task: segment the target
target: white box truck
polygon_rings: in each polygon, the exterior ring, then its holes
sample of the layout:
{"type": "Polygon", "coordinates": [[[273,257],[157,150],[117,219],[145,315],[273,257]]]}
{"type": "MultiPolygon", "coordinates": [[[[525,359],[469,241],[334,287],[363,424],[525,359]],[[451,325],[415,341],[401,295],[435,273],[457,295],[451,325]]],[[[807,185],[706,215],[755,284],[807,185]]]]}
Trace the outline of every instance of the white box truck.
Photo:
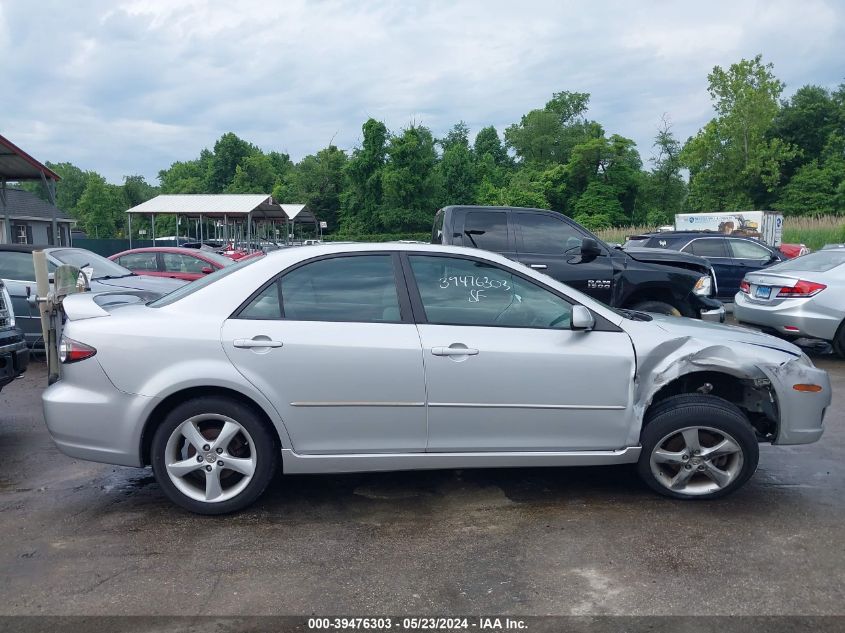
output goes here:
{"type": "Polygon", "coordinates": [[[772,247],[779,248],[782,242],[783,222],[783,214],[771,211],[738,211],[734,212],[715,212],[680,214],[675,214],[675,231],[701,230],[718,232],[731,235],[739,235],[757,238],[772,247]]]}

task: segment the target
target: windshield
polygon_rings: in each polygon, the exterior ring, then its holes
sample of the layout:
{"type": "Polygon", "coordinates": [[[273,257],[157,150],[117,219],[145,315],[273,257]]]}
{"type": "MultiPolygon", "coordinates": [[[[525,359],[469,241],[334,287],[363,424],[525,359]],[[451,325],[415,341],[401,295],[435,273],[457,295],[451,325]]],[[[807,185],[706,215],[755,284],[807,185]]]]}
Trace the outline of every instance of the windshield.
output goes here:
{"type": "Polygon", "coordinates": [[[149,307],[158,308],[167,306],[188,296],[214,282],[260,259],[261,258],[252,257],[234,262],[230,265],[225,266],[199,279],[181,287],[166,295],[147,304],[149,307]]]}
{"type": "Polygon", "coordinates": [[[133,275],[131,271],[106,258],[85,249],[71,249],[58,249],[48,251],[49,255],[63,264],[71,265],[81,269],[91,269],[90,274],[86,271],[90,279],[115,278],[133,275]]]}
{"type": "Polygon", "coordinates": [[[764,272],[776,272],[780,271],[785,272],[798,271],[809,272],[825,272],[845,263],[845,249],[841,250],[822,250],[790,260],[768,268],[764,272]]]}

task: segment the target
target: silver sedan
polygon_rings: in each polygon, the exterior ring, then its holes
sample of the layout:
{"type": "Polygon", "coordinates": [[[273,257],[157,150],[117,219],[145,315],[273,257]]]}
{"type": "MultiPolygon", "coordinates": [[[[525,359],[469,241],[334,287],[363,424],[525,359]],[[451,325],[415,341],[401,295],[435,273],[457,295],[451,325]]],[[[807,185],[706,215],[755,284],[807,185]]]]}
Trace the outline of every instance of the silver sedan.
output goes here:
{"type": "Polygon", "coordinates": [[[42,395],[47,425],[60,450],[77,458],[138,467],[150,464],[166,496],[195,513],[218,514],[242,509],[260,496],[280,464],[285,474],[446,468],[634,464],[650,488],[681,500],[724,496],[743,485],[757,468],[759,442],[798,444],[818,441],[831,393],[828,377],[792,344],[746,329],[610,308],[540,273],[498,255],[473,249],[415,244],[346,244],[287,249],[221,270],[149,304],[114,305],[105,294],[73,294],[63,301],[67,319],[61,342],[62,376],[42,395]]]}
{"type": "Polygon", "coordinates": [[[738,321],[767,329],[781,336],[793,338],[807,337],[830,341],[839,355],[845,356],[845,248],[830,248],[789,260],[765,270],[746,275],[735,298],[734,314],[738,321]]]}

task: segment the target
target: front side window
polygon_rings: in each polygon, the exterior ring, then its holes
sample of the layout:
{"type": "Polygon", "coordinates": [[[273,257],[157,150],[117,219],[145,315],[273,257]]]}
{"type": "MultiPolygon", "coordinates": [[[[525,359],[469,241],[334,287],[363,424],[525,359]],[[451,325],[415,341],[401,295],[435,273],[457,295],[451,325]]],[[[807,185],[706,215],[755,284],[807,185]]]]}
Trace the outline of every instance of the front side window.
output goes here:
{"type": "Polygon", "coordinates": [[[117,260],[119,264],[131,270],[152,271],[157,271],[156,253],[152,252],[141,252],[139,253],[133,253],[121,256],[117,260]]]}
{"type": "Polygon", "coordinates": [[[520,252],[525,253],[550,254],[561,254],[580,247],[584,236],[573,227],[561,220],[547,215],[523,214],[518,214],[518,223],[521,229],[522,241],[520,252]]]}
{"type": "Polygon", "coordinates": [[[729,240],[729,244],[734,258],[740,259],[767,260],[771,258],[771,253],[763,246],[747,240],[729,240]]]}
{"type": "Polygon", "coordinates": [[[699,256],[708,257],[729,257],[723,238],[701,238],[693,241],[682,250],[699,256]]]}
{"type": "Polygon", "coordinates": [[[419,290],[427,322],[434,324],[569,329],[572,305],[555,294],[504,269],[484,262],[449,257],[413,255],[408,258],[419,290]]]}
{"type": "Polygon", "coordinates": [[[466,215],[463,238],[463,246],[474,247],[495,252],[504,252],[509,250],[507,214],[499,211],[469,211],[466,215]]]}
{"type": "Polygon", "coordinates": [[[391,255],[363,255],[330,258],[311,262],[294,269],[281,277],[281,285],[283,317],[291,320],[349,322],[400,322],[401,317],[391,255]]]}
{"type": "Polygon", "coordinates": [[[164,252],[162,256],[164,268],[165,272],[172,272],[186,274],[202,274],[203,268],[213,268],[211,265],[198,258],[181,254],[164,252]]]}

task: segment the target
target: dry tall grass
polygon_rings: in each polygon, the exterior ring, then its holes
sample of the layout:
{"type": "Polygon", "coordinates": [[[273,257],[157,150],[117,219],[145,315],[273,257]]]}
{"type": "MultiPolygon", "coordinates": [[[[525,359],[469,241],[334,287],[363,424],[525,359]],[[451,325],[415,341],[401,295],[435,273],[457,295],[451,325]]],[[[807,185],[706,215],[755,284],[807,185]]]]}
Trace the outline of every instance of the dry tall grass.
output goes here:
{"type": "MultiPolygon", "coordinates": [[[[802,243],[812,249],[818,249],[827,244],[845,242],[845,216],[820,216],[818,217],[786,217],[784,221],[783,242],[788,243],[802,243]]],[[[656,231],[657,227],[645,226],[631,226],[633,227],[614,228],[597,231],[597,235],[606,242],[617,243],[624,243],[627,236],[647,232],[656,231]]]]}

